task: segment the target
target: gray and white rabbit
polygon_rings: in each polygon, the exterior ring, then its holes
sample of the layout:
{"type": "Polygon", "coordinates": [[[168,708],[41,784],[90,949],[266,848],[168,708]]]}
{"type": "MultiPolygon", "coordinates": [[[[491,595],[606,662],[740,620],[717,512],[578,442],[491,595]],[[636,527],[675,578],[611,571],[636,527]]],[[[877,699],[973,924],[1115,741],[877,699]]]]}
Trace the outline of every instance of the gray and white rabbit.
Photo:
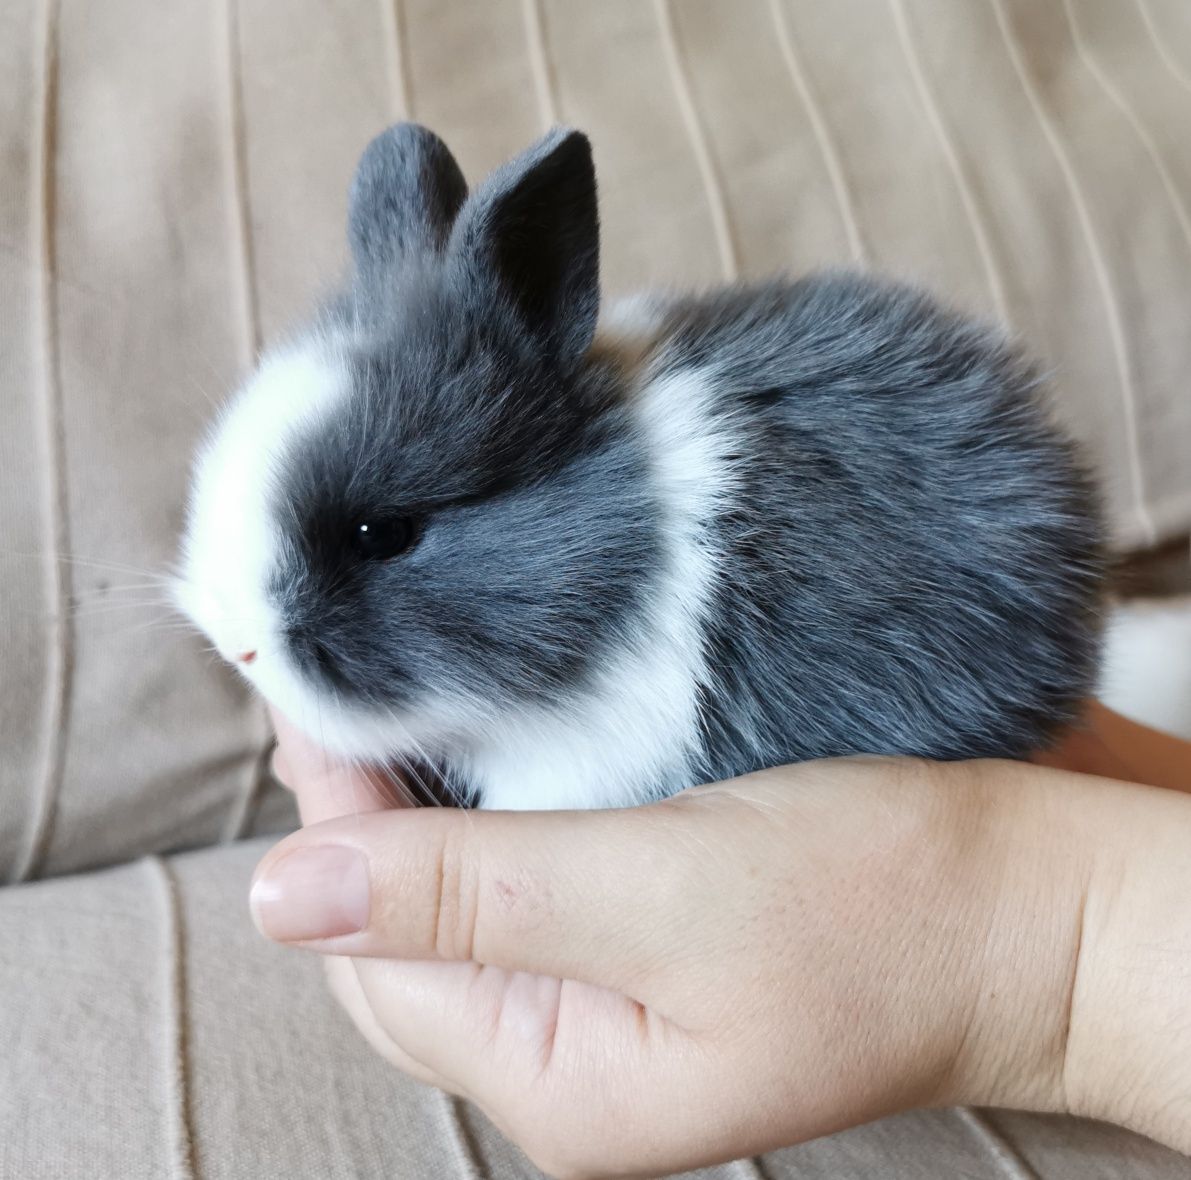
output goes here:
{"type": "Polygon", "coordinates": [[[367,147],[350,192],[351,283],[310,331],[272,353],[222,416],[197,462],[177,594],[183,609],[269,700],[331,750],[358,758],[433,766],[462,801],[500,809],[628,805],[775,764],[861,752],[948,758],[1026,755],[1072,718],[1094,677],[1102,571],[1095,495],[1037,401],[1037,374],[1006,341],[908,289],[849,273],[732,287],[704,295],[638,301],[623,324],[599,326],[597,189],[589,140],[574,130],[554,130],[470,192],[447,146],[426,128],[402,123],[367,147]]]}

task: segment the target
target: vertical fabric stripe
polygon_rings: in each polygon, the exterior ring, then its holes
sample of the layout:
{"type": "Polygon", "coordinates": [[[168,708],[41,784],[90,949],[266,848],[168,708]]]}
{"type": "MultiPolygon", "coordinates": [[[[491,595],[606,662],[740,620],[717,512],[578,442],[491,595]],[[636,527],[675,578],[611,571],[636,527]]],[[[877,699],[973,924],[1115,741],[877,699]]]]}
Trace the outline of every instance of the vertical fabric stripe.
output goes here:
{"type": "Polygon", "coordinates": [[[962,1107],[956,1109],[957,1116],[966,1126],[1003,1175],[1010,1180],[1042,1180],[1038,1173],[1024,1161],[1003,1136],[989,1122],[982,1114],[972,1108],[962,1107]]]}
{"type": "Polygon", "coordinates": [[[163,1026],[163,1075],[165,1079],[169,1146],[168,1154],[173,1180],[195,1180],[196,1174],[193,1123],[191,1107],[186,1007],[185,954],[180,907],[176,882],[166,862],[159,857],[150,857],[144,862],[151,877],[159,908],[162,939],[161,969],[163,1026]]]}
{"type": "Polygon", "coordinates": [[[445,1128],[448,1149],[456,1171],[462,1180],[488,1180],[488,1173],[464,1124],[459,1098],[434,1089],[432,1093],[440,1108],[445,1128]]]}
{"type": "Polygon", "coordinates": [[[1021,49],[1002,0],[989,0],[1011,62],[1041,131],[1048,142],[1068,189],[1096,277],[1115,356],[1121,400],[1129,483],[1137,522],[1148,543],[1154,543],[1157,533],[1145,495],[1138,425],[1138,407],[1129,342],[1126,336],[1119,300],[1091,215],[1090,208],[1082,184],[1053,119],[1048,113],[1026,66],[1021,49]]]}
{"type": "Polygon", "coordinates": [[[868,255],[855,210],[855,206],[836,143],[824,117],[818,101],[810,86],[782,7],[782,0],[769,0],[771,13],[779,46],[793,86],[804,108],[830,180],[853,261],[861,267],[867,263],[868,255]]]}
{"type": "Polygon", "coordinates": [[[739,259],[723,187],[710,151],[706,133],[693,98],[683,59],[683,53],[677,37],[669,0],[654,0],[664,51],[675,94],[703,184],[712,222],[723,275],[726,280],[733,281],[739,276],[739,259]]]}
{"type": "Polygon", "coordinates": [[[254,697],[248,707],[258,720],[259,729],[265,733],[263,744],[256,756],[252,758],[246,774],[244,785],[229,807],[221,839],[225,843],[241,839],[250,833],[258,802],[265,791],[268,780],[275,740],[264,702],[254,697]]]}
{"type": "Polygon", "coordinates": [[[1191,90],[1191,77],[1182,68],[1170,53],[1165,41],[1158,28],[1149,5],[1149,0],[1135,0],[1148,33],[1158,55],[1167,71],[1186,89],[1191,90]]]}
{"type": "Polygon", "coordinates": [[[766,1175],[761,1165],[761,1161],[757,1159],[740,1159],[729,1165],[730,1171],[738,1176],[743,1180],[767,1180],[766,1175]]]}
{"type": "Polygon", "coordinates": [[[1005,284],[977,195],[924,70],[903,0],[889,0],[898,38],[921,103],[953,175],[963,207],[972,231],[985,273],[991,300],[999,319],[1006,325],[1012,324],[1005,284]]]}
{"type": "Polygon", "coordinates": [[[387,61],[392,106],[397,118],[403,120],[413,120],[415,116],[408,61],[407,44],[407,33],[403,0],[380,0],[382,26],[388,48],[387,61]]]}
{"type": "Polygon", "coordinates": [[[242,80],[242,58],[240,38],[239,0],[223,0],[223,36],[228,152],[227,170],[234,227],[236,262],[235,270],[239,277],[237,296],[241,319],[241,370],[247,373],[258,357],[262,346],[258,286],[253,248],[248,175],[248,163],[242,80]]]}
{"type": "Polygon", "coordinates": [[[1104,71],[1093,54],[1077,19],[1072,0],[1064,0],[1064,9],[1080,59],[1108,98],[1117,108],[1129,124],[1155,166],[1185,240],[1191,248],[1191,219],[1177,183],[1170,171],[1157,144],[1134,107],[1104,71]]]}
{"type": "MultiPolygon", "coordinates": [[[[239,0],[224,0],[222,7],[223,22],[224,94],[226,117],[228,201],[232,216],[235,261],[231,269],[238,277],[235,296],[240,318],[240,372],[246,375],[258,360],[263,345],[259,311],[258,283],[254,258],[248,172],[247,142],[243,98],[239,0]]],[[[271,747],[271,740],[248,767],[243,785],[229,809],[223,831],[224,841],[242,838],[264,785],[271,747]]],[[[260,726],[268,733],[268,727],[262,716],[260,726]]],[[[257,715],[263,714],[263,706],[256,706],[257,715]]]]}
{"type": "Polygon", "coordinates": [[[48,625],[46,698],[44,710],[44,761],[31,804],[25,844],[14,870],[14,880],[25,881],[39,873],[52,838],[58,798],[62,786],[73,682],[74,644],[69,562],[70,540],[56,280],[55,233],[55,162],[58,80],[59,0],[42,0],[37,125],[33,130],[34,154],[32,207],[36,222],[36,314],[39,336],[37,354],[42,414],[46,514],[51,535],[46,567],[48,599],[51,606],[48,625]]]}
{"type": "Polygon", "coordinates": [[[547,42],[544,18],[540,0],[522,0],[521,8],[527,44],[527,50],[540,122],[543,130],[547,130],[560,121],[557,87],[547,42]]]}

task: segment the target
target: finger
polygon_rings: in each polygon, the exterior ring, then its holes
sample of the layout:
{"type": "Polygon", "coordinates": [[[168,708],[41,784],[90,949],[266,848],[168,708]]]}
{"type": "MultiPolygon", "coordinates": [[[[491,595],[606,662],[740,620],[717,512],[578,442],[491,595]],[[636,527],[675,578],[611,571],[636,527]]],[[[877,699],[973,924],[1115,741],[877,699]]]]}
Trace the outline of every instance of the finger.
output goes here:
{"type": "Polygon", "coordinates": [[[428,1083],[461,1095],[470,1090],[488,1038],[481,1032],[488,1015],[477,1002],[476,975],[484,969],[473,964],[336,958],[332,961],[350,964],[351,984],[342,988],[351,1006],[351,1015],[368,1039],[388,1059],[428,1083]]]}
{"type": "MultiPolygon", "coordinates": [[[[637,1174],[644,1145],[675,1151],[665,1140],[666,1116],[657,1105],[705,1103],[706,1046],[623,995],[600,987],[473,964],[356,960],[360,989],[386,1034],[475,1101],[495,1124],[549,1173],[637,1174]]],[[[708,1126],[715,1125],[714,1112],[708,1110],[708,1126]]]]}
{"type": "Polygon", "coordinates": [[[410,805],[397,779],[381,769],[348,765],[324,749],[275,709],[270,709],[277,737],[277,747],[273,756],[274,774],[295,793],[303,823],[311,824],[342,816],[351,816],[410,805]]]}
{"type": "MultiPolygon", "coordinates": [[[[406,1074],[423,1083],[461,1095],[463,1091],[455,1084],[406,1050],[379,1022],[372,1006],[362,987],[355,961],[345,957],[329,956],[324,961],[325,971],[330,991],[371,1047],[383,1058],[406,1074]]],[[[389,1004],[390,1011],[396,1005],[389,1004]]]]}
{"type": "Polygon", "coordinates": [[[634,994],[638,984],[678,950],[705,936],[708,910],[722,921],[727,906],[718,887],[705,831],[724,839],[714,798],[697,807],[672,804],[623,811],[516,813],[422,810],[384,813],[329,821],[291,835],[264,857],[253,885],[253,913],[262,932],[279,941],[302,943],[325,953],[421,960],[460,960],[585,981],[634,994]]]}

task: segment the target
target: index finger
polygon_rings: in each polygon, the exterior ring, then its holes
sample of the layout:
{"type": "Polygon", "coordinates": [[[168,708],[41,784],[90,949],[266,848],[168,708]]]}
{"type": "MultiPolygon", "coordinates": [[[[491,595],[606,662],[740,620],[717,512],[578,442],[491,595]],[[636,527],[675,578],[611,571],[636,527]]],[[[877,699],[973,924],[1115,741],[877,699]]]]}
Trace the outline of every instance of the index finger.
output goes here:
{"type": "Polygon", "coordinates": [[[328,819],[411,806],[412,801],[397,778],[381,768],[351,765],[326,750],[270,705],[269,712],[277,737],[277,748],[273,757],[273,774],[295,793],[303,825],[307,826],[328,819]]]}

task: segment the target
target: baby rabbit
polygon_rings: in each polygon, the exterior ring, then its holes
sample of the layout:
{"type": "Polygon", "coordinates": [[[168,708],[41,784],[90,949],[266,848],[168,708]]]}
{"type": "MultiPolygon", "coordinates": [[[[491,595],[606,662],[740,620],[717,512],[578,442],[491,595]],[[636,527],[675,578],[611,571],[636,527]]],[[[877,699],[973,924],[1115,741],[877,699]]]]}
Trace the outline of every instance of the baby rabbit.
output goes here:
{"type": "Polygon", "coordinates": [[[1073,717],[1094,676],[1102,566],[1095,494],[1037,401],[1038,374],[999,335],[941,308],[919,292],[850,273],[730,287],[701,295],[638,300],[618,322],[599,326],[598,221],[592,149],[579,131],[556,129],[470,192],[447,146],[425,127],[402,123],[379,135],[364,152],[350,194],[351,283],[308,331],[271,353],[221,418],[197,461],[177,594],[181,607],[268,700],[331,750],[357,758],[432,767],[459,801],[495,808],[582,808],[633,804],[775,764],[863,752],[947,759],[1026,755],[1073,717]]]}

